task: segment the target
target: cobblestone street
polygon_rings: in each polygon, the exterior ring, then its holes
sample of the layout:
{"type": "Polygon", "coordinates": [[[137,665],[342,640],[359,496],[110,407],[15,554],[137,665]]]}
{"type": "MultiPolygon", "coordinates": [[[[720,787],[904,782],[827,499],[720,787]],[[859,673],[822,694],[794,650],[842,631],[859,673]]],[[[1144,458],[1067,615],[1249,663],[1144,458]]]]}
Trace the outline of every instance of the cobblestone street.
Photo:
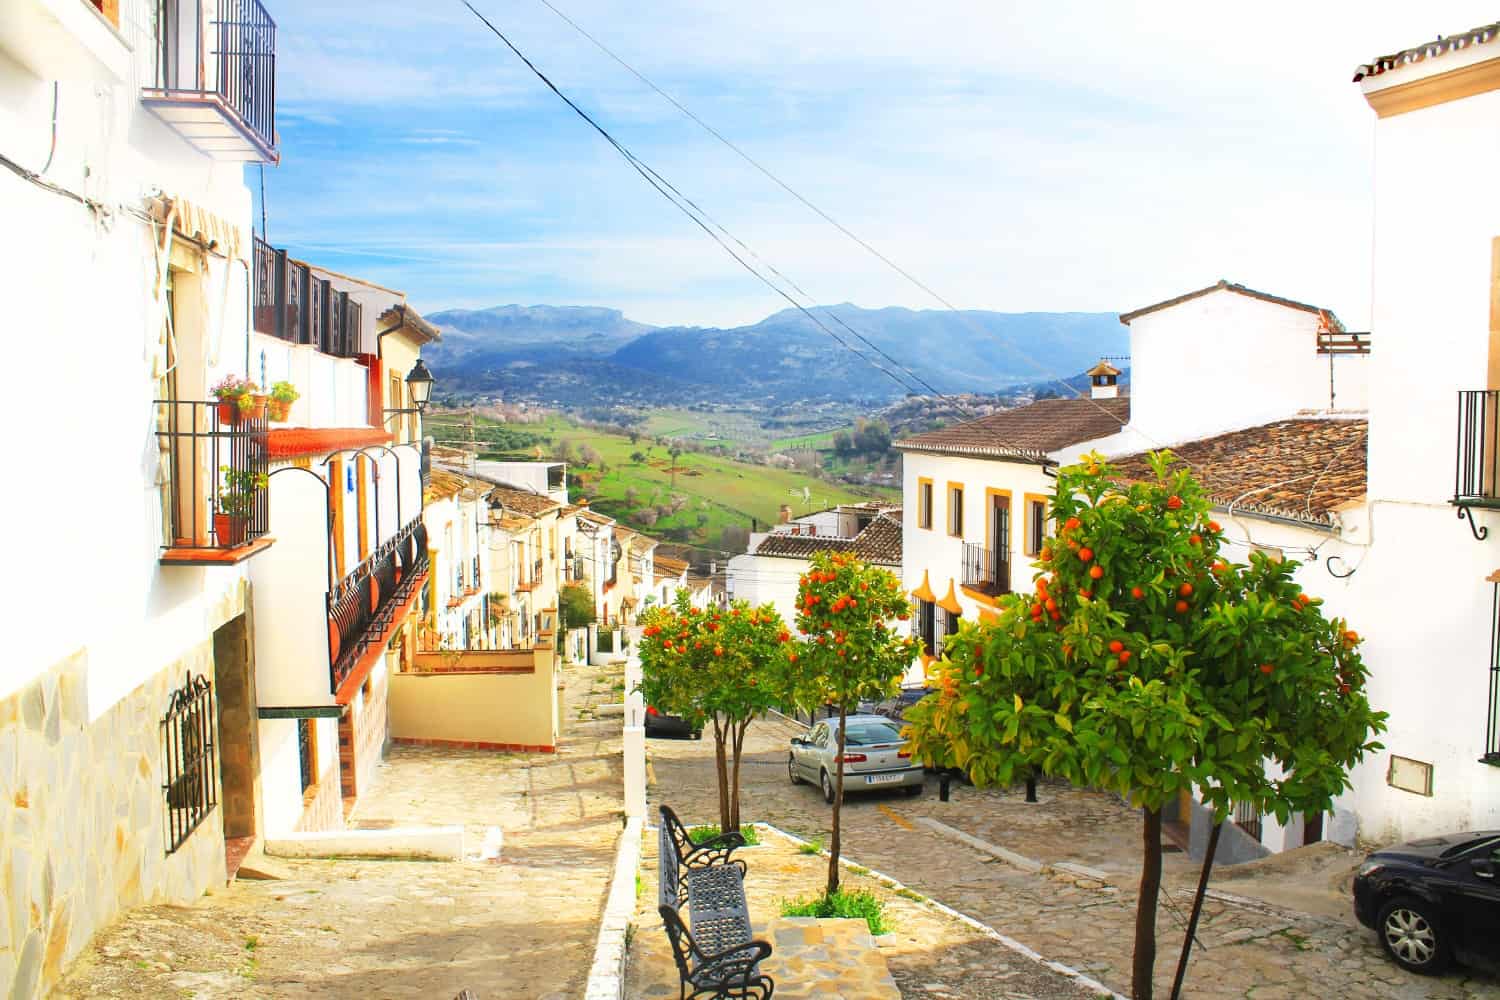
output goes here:
{"type": "MultiPolygon", "coordinates": [[[[1025,804],[1020,789],[999,791],[954,784],[950,803],[939,802],[936,778],[919,799],[883,792],[847,798],[844,810],[844,854],[990,926],[1051,959],[1073,967],[1117,991],[1128,992],[1140,829],[1139,814],[1111,796],[1043,783],[1038,804],[1025,804]],[[1048,865],[1071,861],[1099,871],[1108,880],[1027,872],[932,827],[931,821],[1048,865]]],[[[1184,992],[1193,997],[1442,998],[1500,998],[1500,979],[1459,969],[1435,980],[1409,975],[1385,958],[1373,933],[1357,924],[1348,905],[1347,879],[1361,856],[1331,847],[1321,856],[1326,873],[1311,878],[1300,869],[1281,874],[1276,860],[1217,871],[1212,886],[1246,902],[1208,901],[1184,992]]],[[[742,812],[747,821],[764,821],[807,839],[826,839],[830,811],[815,788],[790,785],[786,771],[787,739],[799,731],[793,724],[774,718],[754,724],[747,737],[742,812]]],[[[711,740],[699,742],[653,739],[647,744],[655,777],[651,803],[667,802],[689,823],[717,819],[711,740]]],[[[1159,926],[1158,989],[1163,997],[1169,989],[1198,867],[1180,854],[1167,855],[1159,926]]],[[[965,981],[993,958],[983,946],[969,957],[934,963],[930,976],[902,978],[893,956],[890,963],[908,999],[984,995],[965,992],[965,981]]],[[[811,872],[800,892],[811,895],[821,883],[811,872]]],[[[1064,980],[1056,992],[1029,995],[1074,996],[1064,980]]]]}
{"type": "Polygon", "coordinates": [[[97,939],[57,991],[63,997],[328,998],[449,998],[468,987],[482,1000],[572,1000],[582,994],[621,825],[620,719],[593,719],[592,706],[616,700],[619,668],[568,667],[564,735],[557,754],[520,754],[400,747],[392,751],[372,792],[362,798],[350,825],[371,828],[412,824],[463,824],[468,858],[460,863],[345,860],[272,861],[290,877],[279,881],[239,881],[190,907],[152,907],[134,911],[97,939]],[[502,857],[486,861],[478,856],[488,827],[504,830],[502,857]]]}

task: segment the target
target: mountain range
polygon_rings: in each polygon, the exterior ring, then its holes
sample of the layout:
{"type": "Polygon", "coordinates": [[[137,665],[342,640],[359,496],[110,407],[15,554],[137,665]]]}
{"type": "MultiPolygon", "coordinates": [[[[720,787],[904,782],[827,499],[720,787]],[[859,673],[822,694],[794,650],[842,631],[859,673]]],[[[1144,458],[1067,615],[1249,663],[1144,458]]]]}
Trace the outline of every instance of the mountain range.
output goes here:
{"type": "Polygon", "coordinates": [[[1103,357],[1125,354],[1129,333],[1112,313],[913,310],[896,307],[869,309],[844,304],[812,310],[827,331],[798,310],[782,310],[754,324],[737,327],[653,327],[630,320],[617,310],[596,307],[507,305],[478,310],[443,310],[426,317],[443,331],[442,341],[423,350],[446,398],[455,399],[494,396],[576,406],[607,404],[658,405],[705,401],[778,405],[797,401],[884,402],[911,392],[995,392],[1047,377],[1076,375],[1103,357]]]}

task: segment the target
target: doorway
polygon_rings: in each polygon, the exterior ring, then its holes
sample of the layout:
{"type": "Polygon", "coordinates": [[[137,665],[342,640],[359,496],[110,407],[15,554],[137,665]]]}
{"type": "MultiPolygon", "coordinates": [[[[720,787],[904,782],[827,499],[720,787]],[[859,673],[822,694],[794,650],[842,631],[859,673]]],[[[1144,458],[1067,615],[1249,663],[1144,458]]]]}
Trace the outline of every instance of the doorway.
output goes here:
{"type": "Polygon", "coordinates": [[[246,616],[242,614],[214,631],[213,646],[217,694],[221,797],[228,877],[233,879],[241,861],[255,841],[258,813],[256,795],[259,767],[254,675],[246,616]]]}
{"type": "Polygon", "coordinates": [[[989,518],[990,561],[996,595],[1011,593],[1010,568],[1011,530],[1010,507],[1010,496],[1001,494],[992,494],[989,518]]]}

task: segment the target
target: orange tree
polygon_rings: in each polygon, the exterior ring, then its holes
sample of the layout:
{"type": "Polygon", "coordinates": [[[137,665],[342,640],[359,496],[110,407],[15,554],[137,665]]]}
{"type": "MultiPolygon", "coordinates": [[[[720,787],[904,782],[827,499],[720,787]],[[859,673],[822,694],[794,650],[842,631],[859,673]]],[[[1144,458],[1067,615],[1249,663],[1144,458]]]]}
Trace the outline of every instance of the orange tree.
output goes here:
{"type": "MultiPolygon", "coordinates": [[[[845,725],[849,707],[864,699],[880,699],[895,693],[903,674],[917,653],[917,642],[892,623],[909,618],[910,608],[896,576],[845,553],[814,553],[809,571],[799,579],[796,624],[804,636],[785,660],[778,692],[783,707],[813,709],[820,705],[838,705],[837,760],[842,760],[845,748],[845,725]]],[[[826,893],[831,896],[839,886],[839,871],[843,767],[836,769],[826,893]]]]}
{"type": "Polygon", "coordinates": [[[908,712],[913,753],[929,764],[963,767],[978,785],[1006,782],[1030,766],[1080,785],[1115,790],[1143,809],[1143,866],[1136,922],[1132,987],[1135,998],[1152,997],[1155,959],[1155,921],[1160,883],[1162,810],[1186,790],[1197,795],[1221,823],[1238,801],[1285,820],[1295,811],[1328,810],[1333,797],[1348,787],[1348,770],[1377,745],[1369,740],[1384,724],[1363,693],[1366,672],[1358,653],[1358,637],[1341,622],[1324,618],[1319,601],[1304,594],[1292,579],[1295,563],[1275,563],[1257,553],[1248,566],[1228,564],[1217,555],[1223,536],[1200,484],[1166,452],[1152,455],[1153,481],[1120,483],[1097,455],[1060,472],[1052,513],[1059,530],[1043,549],[1034,593],[1006,596],[996,622],[962,629],[934,670],[938,690],[908,712]],[[1267,775],[1273,760],[1281,776],[1267,775]]]}
{"type": "Polygon", "coordinates": [[[726,608],[699,609],[692,606],[685,592],[680,592],[674,604],[645,611],[639,653],[642,669],[641,693],[652,709],[684,718],[698,729],[710,722],[713,730],[721,831],[730,832],[740,829],[740,768],[744,736],[751,720],[774,704],[775,680],[785,673],[780,666],[789,653],[791,636],[771,604],[756,608],[740,600],[726,608]]]}

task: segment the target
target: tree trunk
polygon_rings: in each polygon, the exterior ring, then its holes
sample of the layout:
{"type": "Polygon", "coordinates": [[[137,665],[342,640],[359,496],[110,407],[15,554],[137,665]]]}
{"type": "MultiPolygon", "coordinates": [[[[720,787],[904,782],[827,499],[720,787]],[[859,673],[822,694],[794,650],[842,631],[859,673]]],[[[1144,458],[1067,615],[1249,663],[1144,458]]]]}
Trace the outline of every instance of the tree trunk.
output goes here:
{"type": "Polygon", "coordinates": [[[723,827],[723,832],[736,831],[740,830],[740,784],[742,749],[745,732],[750,722],[746,720],[732,724],[732,779],[730,799],[730,826],[723,827]]]}
{"type": "Polygon", "coordinates": [[[1172,989],[1171,1000],[1178,1000],[1184,980],[1208,882],[1224,821],[1215,824],[1211,831],[1194,899],[1191,913],[1172,989]]]}
{"type": "Polygon", "coordinates": [[[1161,879],[1162,857],[1161,836],[1162,818],[1160,809],[1147,809],[1144,814],[1143,831],[1143,864],[1136,918],[1132,984],[1132,997],[1136,1000],[1151,1000],[1153,993],[1153,979],[1156,950],[1156,920],[1161,879]]]}
{"type": "Polygon", "coordinates": [[[721,831],[729,829],[730,820],[729,787],[725,740],[726,734],[716,715],[713,720],[714,730],[716,771],[718,790],[720,822],[721,831]]]}
{"type": "Polygon", "coordinates": [[[839,868],[842,794],[844,777],[843,768],[843,760],[846,744],[846,730],[847,709],[841,704],[839,709],[839,724],[837,738],[837,754],[834,762],[836,773],[834,779],[835,794],[832,806],[832,827],[830,845],[830,856],[826,895],[831,896],[839,889],[839,868]]]}

